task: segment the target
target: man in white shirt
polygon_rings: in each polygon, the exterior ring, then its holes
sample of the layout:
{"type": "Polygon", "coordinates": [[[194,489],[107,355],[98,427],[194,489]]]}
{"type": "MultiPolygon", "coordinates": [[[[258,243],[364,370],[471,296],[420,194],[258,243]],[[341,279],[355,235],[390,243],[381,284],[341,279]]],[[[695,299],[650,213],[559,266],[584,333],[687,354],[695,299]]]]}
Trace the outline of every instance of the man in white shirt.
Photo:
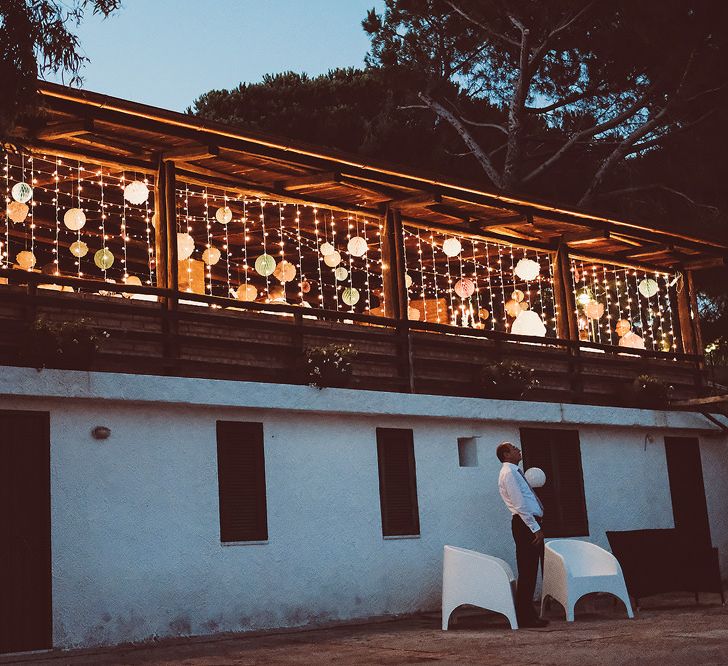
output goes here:
{"type": "Polygon", "coordinates": [[[543,516],[543,506],[526,479],[524,474],[518,465],[522,458],[520,449],[509,442],[503,442],[496,448],[496,455],[503,464],[499,476],[498,486],[502,498],[512,516],[512,532],[516,547],[516,555],[518,574],[516,600],[516,611],[519,627],[542,627],[548,625],[547,621],[539,619],[533,605],[533,600],[539,561],[543,559],[544,547],[544,535],[541,527],[543,516]]]}

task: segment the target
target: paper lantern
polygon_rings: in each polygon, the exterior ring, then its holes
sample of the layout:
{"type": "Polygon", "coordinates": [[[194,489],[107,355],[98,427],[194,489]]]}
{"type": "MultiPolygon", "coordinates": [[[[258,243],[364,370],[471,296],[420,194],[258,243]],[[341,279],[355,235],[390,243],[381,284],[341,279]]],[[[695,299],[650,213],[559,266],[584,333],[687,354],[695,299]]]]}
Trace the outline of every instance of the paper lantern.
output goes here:
{"type": "Polygon", "coordinates": [[[655,280],[647,278],[641,281],[638,285],[638,290],[644,297],[649,298],[657,294],[659,290],[658,284],[655,280]]]}
{"type": "Polygon", "coordinates": [[[177,240],[178,260],[186,260],[191,256],[195,248],[195,243],[193,237],[188,233],[177,233],[177,240]]]}
{"type": "Polygon", "coordinates": [[[79,208],[71,208],[66,211],[63,218],[64,224],[69,230],[77,231],[84,227],[86,220],[86,216],[83,210],[79,208]]]}
{"type": "Polygon", "coordinates": [[[294,264],[283,259],[277,266],[273,274],[281,283],[292,282],[296,276],[296,268],[294,264]]]}
{"type": "Polygon", "coordinates": [[[233,214],[230,208],[226,206],[217,208],[215,215],[216,220],[221,224],[225,225],[229,223],[233,218],[233,214]]]}
{"type": "Polygon", "coordinates": [[[421,314],[419,309],[413,307],[409,307],[408,310],[408,319],[411,320],[415,321],[419,321],[420,319],[421,314]]]}
{"type": "Polygon", "coordinates": [[[482,321],[486,321],[489,317],[490,316],[490,312],[486,309],[482,308],[479,313],[479,317],[482,321]]]}
{"type": "Polygon", "coordinates": [[[367,241],[363,237],[355,236],[349,240],[347,245],[347,249],[350,254],[355,257],[361,257],[367,252],[368,248],[367,241]]]}
{"type": "Polygon", "coordinates": [[[335,251],[334,246],[327,242],[323,242],[319,248],[321,255],[325,257],[334,253],[335,251]]]}
{"type": "Polygon", "coordinates": [[[221,253],[219,249],[213,246],[212,246],[203,250],[202,258],[203,262],[209,266],[216,265],[219,261],[221,257],[221,253]]]}
{"type": "Polygon", "coordinates": [[[590,319],[599,319],[604,314],[605,308],[603,303],[600,303],[594,300],[590,300],[584,307],[585,315],[590,319]]]}
{"type": "Polygon", "coordinates": [[[526,301],[520,301],[518,304],[522,311],[523,310],[528,310],[530,307],[528,302],[526,301]]]}
{"type": "Polygon", "coordinates": [[[576,299],[578,303],[584,306],[588,304],[592,299],[592,295],[589,289],[584,288],[578,292],[577,299],[576,299]]]}
{"type": "Polygon", "coordinates": [[[257,298],[258,294],[256,287],[251,284],[242,284],[237,288],[236,295],[237,299],[243,301],[249,302],[253,301],[257,298]]]}
{"type": "Polygon", "coordinates": [[[338,251],[334,250],[333,252],[324,256],[324,263],[328,266],[333,268],[337,266],[341,262],[342,258],[338,251]]]}
{"type": "Polygon", "coordinates": [[[638,335],[633,332],[629,331],[620,338],[619,342],[619,346],[637,349],[645,349],[644,340],[638,335]]]}
{"type": "Polygon", "coordinates": [[[540,266],[536,261],[522,257],[517,263],[514,270],[515,274],[520,278],[526,281],[534,280],[540,274],[540,266]]]}
{"type": "Polygon", "coordinates": [[[543,337],[546,335],[546,328],[538,313],[528,309],[528,311],[521,311],[512,324],[511,331],[513,334],[543,337]]]}
{"type": "Polygon", "coordinates": [[[347,269],[343,267],[337,267],[334,272],[335,279],[338,281],[345,281],[348,277],[349,274],[347,269]]]}
{"type": "Polygon", "coordinates": [[[456,238],[449,238],[444,241],[442,248],[444,253],[449,257],[454,257],[460,254],[462,247],[460,241],[456,238]]]}
{"type": "Polygon", "coordinates": [[[20,223],[25,220],[29,212],[29,207],[24,203],[13,201],[7,204],[7,215],[14,223],[20,223]]]}
{"type": "Polygon", "coordinates": [[[88,246],[85,242],[81,241],[75,241],[68,247],[72,255],[78,258],[82,258],[87,254],[89,250],[88,246]]]}
{"type": "Polygon", "coordinates": [[[512,317],[517,317],[522,311],[518,302],[512,299],[510,299],[505,303],[504,307],[507,314],[512,317]]]}
{"type": "Polygon", "coordinates": [[[28,184],[24,182],[17,182],[13,187],[11,191],[12,198],[17,202],[22,203],[26,203],[32,198],[33,194],[33,188],[28,184]]]}
{"type": "Polygon", "coordinates": [[[114,256],[112,252],[106,248],[102,248],[95,253],[94,258],[94,262],[100,269],[104,270],[108,270],[113,265],[114,261],[114,256]]]}
{"type": "Polygon", "coordinates": [[[623,336],[631,330],[631,325],[629,321],[625,319],[620,319],[615,326],[615,330],[618,336],[621,337],[623,336]]]}
{"type": "Polygon", "coordinates": [[[141,280],[138,276],[134,275],[127,275],[124,279],[125,284],[133,286],[139,286],[143,285],[141,280]]]}
{"type": "Polygon", "coordinates": [[[407,273],[405,275],[405,284],[406,288],[410,288],[413,284],[413,280],[411,276],[407,273]]]}
{"type": "Polygon", "coordinates": [[[140,181],[133,181],[124,187],[124,198],[130,203],[134,205],[140,205],[147,201],[149,194],[149,190],[146,184],[140,181]]]}
{"type": "Polygon", "coordinates": [[[20,251],[16,256],[16,261],[19,266],[23,269],[28,270],[32,269],[36,263],[36,258],[32,251],[20,251]]]}
{"type": "Polygon", "coordinates": [[[544,486],[546,481],[546,476],[544,472],[541,468],[536,467],[532,467],[525,471],[525,477],[529,484],[533,488],[539,488],[544,486]]]}
{"type": "Polygon", "coordinates": [[[302,293],[309,293],[311,289],[311,284],[307,280],[303,280],[300,284],[301,289],[302,293]]]}
{"type": "Polygon", "coordinates": [[[348,287],[343,290],[342,295],[342,299],[345,304],[352,307],[357,304],[360,298],[360,293],[356,288],[348,287]]]}
{"type": "Polygon", "coordinates": [[[468,278],[462,278],[455,283],[454,289],[455,293],[461,298],[468,298],[473,294],[475,290],[475,286],[472,280],[468,278]]]}
{"type": "Polygon", "coordinates": [[[518,289],[517,289],[512,292],[511,297],[514,300],[520,303],[520,302],[524,301],[525,297],[525,296],[524,292],[518,289]]]}
{"type": "Polygon", "coordinates": [[[272,275],[276,269],[276,262],[273,256],[264,253],[257,258],[255,262],[255,270],[261,275],[265,277],[272,275]]]}

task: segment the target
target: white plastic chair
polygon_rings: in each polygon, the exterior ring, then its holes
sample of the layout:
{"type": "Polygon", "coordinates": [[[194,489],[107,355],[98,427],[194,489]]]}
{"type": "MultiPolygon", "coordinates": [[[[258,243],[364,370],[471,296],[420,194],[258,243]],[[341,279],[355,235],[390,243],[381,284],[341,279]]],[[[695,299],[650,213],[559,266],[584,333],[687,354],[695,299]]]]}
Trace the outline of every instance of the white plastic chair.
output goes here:
{"type": "Polygon", "coordinates": [[[545,543],[545,552],[541,609],[542,617],[546,598],[550,597],[559,602],[565,609],[567,622],[574,622],[574,608],[578,600],[587,593],[601,592],[610,593],[624,602],[629,619],[634,617],[631,604],[619,562],[611,553],[589,542],[572,539],[558,539],[545,543]]]}
{"type": "Polygon", "coordinates": [[[506,562],[498,558],[467,549],[446,545],[444,549],[442,608],[442,629],[447,631],[450,616],[457,607],[463,604],[469,604],[505,615],[509,621],[512,629],[518,629],[516,617],[512,584],[515,580],[513,572],[506,562]]]}

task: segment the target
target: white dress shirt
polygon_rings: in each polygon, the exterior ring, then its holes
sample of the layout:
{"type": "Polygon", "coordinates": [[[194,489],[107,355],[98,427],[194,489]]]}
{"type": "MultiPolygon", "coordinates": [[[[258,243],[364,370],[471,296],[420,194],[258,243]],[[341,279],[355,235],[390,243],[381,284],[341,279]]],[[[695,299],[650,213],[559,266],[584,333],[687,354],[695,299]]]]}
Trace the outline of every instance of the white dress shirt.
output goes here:
{"type": "Polygon", "coordinates": [[[543,517],[543,506],[516,464],[504,461],[499,476],[498,485],[501,497],[512,515],[519,515],[532,532],[537,532],[541,528],[534,516],[543,517]]]}

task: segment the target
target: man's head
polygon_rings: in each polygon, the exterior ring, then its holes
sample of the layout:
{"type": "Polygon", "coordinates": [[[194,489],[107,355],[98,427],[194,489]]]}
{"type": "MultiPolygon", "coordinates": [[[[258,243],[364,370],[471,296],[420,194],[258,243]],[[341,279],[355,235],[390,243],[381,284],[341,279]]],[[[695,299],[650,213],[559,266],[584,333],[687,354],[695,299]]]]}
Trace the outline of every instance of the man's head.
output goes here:
{"type": "Polygon", "coordinates": [[[503,442],[496,448],[496,455],[501,462],[508,462],[516,465],[521,461],[522,457],[520,449],[509,442],[503,442]]]}

